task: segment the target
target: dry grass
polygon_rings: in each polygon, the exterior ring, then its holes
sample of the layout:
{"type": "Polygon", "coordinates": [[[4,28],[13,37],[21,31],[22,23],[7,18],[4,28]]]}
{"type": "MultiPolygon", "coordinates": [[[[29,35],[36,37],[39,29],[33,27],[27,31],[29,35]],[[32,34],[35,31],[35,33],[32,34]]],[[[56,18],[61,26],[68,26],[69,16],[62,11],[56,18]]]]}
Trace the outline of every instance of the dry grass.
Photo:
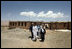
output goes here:
{"type": "Polygon", "coordinates": [[[35,42],[34,42],[29,38],[27,38],[31,35],[30,34],[29,30],[22,29],[16,28],[18,29],[13,29],[7,30],[9,29],[2,29],[1,27],[1,48],[71,48],[71,32],[63,32],[55,31],[47,30],[46,33],[47,31],[45,38],[46,38],[44,42],[39,42],[39,40],[38,40],[35,42]]]}

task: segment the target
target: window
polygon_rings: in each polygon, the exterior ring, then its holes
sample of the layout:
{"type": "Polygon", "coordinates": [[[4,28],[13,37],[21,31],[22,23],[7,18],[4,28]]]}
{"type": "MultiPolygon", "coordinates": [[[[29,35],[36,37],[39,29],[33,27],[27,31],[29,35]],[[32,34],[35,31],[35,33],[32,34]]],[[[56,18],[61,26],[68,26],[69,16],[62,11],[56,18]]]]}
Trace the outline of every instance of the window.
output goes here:
{"type": "Polygon", "coordinates": [[[13,25],[14,27],[14,23],[13,21],[13,25]]]}
{"type": "Polygon", "coordinates": [[[21,22],[21,26],[23,26],[23,22],[21,22]]]}
{"type": "Polygon", "coordinates": [[[15,27],[17,25],[16,21],[15,23],[15,27]]]}
{"type": "Polygon", "coordinates": [[[10,23],[9,23],[11,27],[12,25],[11,21],[10,23]]]}
{"type": "Polygon", "coordinates": [[[26,23],[25,21],[25,25],[26,27],[26,23]]]}
{"type": "Polygon", "coordinates": [[[18,26],[20,26],[20,22],[18,22],[18,26]]]}

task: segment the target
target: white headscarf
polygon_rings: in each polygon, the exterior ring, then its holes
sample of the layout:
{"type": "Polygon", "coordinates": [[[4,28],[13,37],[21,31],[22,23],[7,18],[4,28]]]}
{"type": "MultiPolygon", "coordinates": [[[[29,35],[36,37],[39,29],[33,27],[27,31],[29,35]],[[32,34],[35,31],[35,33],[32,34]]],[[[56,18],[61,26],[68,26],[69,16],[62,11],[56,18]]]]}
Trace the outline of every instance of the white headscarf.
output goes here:
{"type": "Polygon", "coordinates": [[[37,35],[38,30],[37,26],[33,26],[33,33],[36,37],[37,35]]]}
{"type": "Polygon", "coordinates": [[[41,25],[41,29],[43,33],[44,31],[44,30],[41,25]]]}

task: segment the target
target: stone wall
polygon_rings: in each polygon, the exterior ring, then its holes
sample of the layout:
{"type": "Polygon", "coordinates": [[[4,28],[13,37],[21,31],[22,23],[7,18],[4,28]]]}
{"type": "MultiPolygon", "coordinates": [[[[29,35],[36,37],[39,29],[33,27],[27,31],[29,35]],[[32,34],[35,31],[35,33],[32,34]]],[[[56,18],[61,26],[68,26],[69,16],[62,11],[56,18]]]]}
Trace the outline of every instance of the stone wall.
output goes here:
{"type": "Polygon", "coordinates": [[[49,29],[71,29],[71,22],[59,22],[61,23],[57,22],[55,23],[49,23],[49,29]]]}
{"type": "Polygon", "coordinates": [[[29,29],[30,25],[33,23],[37,25],[38,24],[46,24],[47,25],[48,24],[48,29],[52,29],[50,30],[55,29],[71,29],[71,22],[48,22],[50,23],[46,22],[48,23],[41,22],[35,22],[23,21],[10,21],[9,23],[9,27],[12,28],[16,28],[17,27],[27,29],[29,29]]]}

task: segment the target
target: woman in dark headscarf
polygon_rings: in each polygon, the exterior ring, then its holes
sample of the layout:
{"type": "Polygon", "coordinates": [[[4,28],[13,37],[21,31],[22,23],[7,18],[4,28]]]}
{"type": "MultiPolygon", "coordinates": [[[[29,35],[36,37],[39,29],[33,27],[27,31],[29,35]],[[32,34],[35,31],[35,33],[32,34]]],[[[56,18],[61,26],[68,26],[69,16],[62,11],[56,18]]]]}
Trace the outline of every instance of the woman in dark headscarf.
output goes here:
{"type": "Polygon", "coordinates": [[[46,31],[44,27],[44,25],[42,25],[41,28],[40,36],[41,34],[41,40],[39,41],[44,42],[45,38],[45,35],[46,31]]]}

